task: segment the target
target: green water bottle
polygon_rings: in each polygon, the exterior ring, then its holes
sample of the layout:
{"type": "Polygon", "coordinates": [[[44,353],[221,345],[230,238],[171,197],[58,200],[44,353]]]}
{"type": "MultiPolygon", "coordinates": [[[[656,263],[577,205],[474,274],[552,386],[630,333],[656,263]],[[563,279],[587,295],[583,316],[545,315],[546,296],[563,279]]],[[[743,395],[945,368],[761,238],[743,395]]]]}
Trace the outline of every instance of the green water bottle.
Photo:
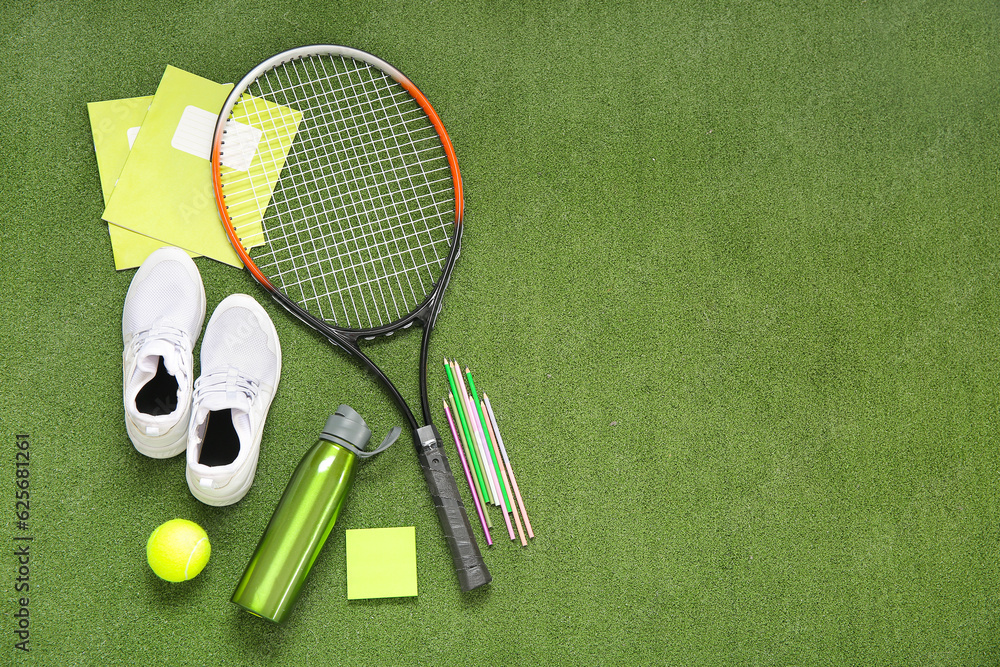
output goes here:
{"type": "Polygon", "coordinates": [[[231,601],[253,614],[281,624],[288,617],[316,558],[332,529],[354,479],[358,458],[366,458],[385,450],[398,436],[401,430],[396,427],[376,450],[365,451],[372,433],[360,415],[347,405],[342,405],[328,419],[318,441],[303,458],[297,467],[266,529],[233,594],[231,601]]]}

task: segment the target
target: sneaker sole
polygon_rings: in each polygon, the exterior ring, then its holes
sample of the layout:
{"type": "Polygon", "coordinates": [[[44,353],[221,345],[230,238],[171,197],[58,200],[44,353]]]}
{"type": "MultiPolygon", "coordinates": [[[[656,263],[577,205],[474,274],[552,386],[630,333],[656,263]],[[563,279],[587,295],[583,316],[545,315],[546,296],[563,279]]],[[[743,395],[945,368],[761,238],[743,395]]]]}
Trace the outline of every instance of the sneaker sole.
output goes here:
{"type": "Polygon", "coordinates": [[[187,420],[184,420],[185,427],[181,435],[171,443],[160,446],[151,446],[141,441],[145,436],[134,426],[127,417],[125,420],[127,433],[135,449],[140,453],[150,458],[159,459],[164,459],[171,458],[185,451],[187,447],[187,430],[186,426],[187,420]]]}

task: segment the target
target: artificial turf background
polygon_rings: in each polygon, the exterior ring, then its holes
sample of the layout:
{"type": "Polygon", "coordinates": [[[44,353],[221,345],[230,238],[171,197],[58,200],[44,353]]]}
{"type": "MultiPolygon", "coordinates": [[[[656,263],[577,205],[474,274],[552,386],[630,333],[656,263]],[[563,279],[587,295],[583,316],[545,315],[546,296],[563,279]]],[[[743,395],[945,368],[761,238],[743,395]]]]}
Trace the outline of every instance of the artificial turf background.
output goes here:
{"type": "MultiPolygon", "coordinates": [[[[995,2],[391,2],[79,0],[7,3],[0,17],[2,123],[0,127],[0,255],[3,266],[0,521],[0,663],[66,664],[998,664],[998,521],[999,256],[1000,10],[995,2]],[[85,103],[152,93],[168,63],[219,82],[234,81],[266,56],[306,43],[341,43],[374,52],[410,75],[439,111],[456,147],[466,190],[466,239],[431,350],[470,366],[496,406],[538,537],[525,549],[501,539],[484,553],[495,580],[489,590],[461,594],[408,438],[364,467],[288,626],[274,627],[239,610],[227,600],[298,459],[340,401],[354,405],[380,435],[401,419],[369,377],[270,303],[244,272],[199,258],[211,310],[226,294],[249,291],[266,305],[281,335],[285,372],[267,424],[256,484],[244,501],[227,509],[202,506],[187,491],[181,458],[155,462],[132,449],[122,422],[120,316],[132,271],[114,272],[85,103]],[[420,596],[397,600],[347,602],[343,529],[416,525],[420,596]],[[212,536],[213,559],[199,578],[182,586],[159,582],[144,564],[144,542],[154,526],[175,515],[198,521],[212,536]],[[30,536],[30,654],[15,649],[19,537],[30,536]],[[30,435],[30,518],[21,528],[15,514],[16,434],[30,435]]],[[[412,397],[417,334],[373,346],[372,354],[412,397]]],[[[444,396],[444,369],[434,366],[431,398],[444,396]]]]}

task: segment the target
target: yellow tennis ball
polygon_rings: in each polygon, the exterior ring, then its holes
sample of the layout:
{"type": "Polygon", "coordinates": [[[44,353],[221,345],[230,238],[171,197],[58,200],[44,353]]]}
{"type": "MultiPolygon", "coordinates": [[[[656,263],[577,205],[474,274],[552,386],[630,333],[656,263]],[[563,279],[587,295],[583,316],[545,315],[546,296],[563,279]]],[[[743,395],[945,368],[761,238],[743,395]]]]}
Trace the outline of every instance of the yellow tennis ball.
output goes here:
{"type": "Polygon", "coordinates": [[[211,548],[207,534],[198,524],[184,519],[173,519],[162,524],[153,531],[147,542],[147,560],[152,570],[161,578],[170,582],[179,582],[192,579],[201,572],[209,560],[211,548]]]}

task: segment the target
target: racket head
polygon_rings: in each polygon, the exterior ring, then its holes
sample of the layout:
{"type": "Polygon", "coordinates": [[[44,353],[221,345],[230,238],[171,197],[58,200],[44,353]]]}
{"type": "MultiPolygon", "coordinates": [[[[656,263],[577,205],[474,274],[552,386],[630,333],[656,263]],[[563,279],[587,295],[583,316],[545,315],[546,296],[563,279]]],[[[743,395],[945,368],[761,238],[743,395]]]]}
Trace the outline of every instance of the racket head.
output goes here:
{"type": "Polygon", "coordinates": [[[314,45],[283,52],[254,67],[234,88],[224,104],[215,129],[211,161],[216,200],[222,222],[238,255],[254,277],[297,315],[322,330],[333,330],[353,340],[388,333],[435,316],[435,297],[445,285],[459,250],[464,206],[460,173],[452,144],[435,110],[415,85],[397,69],[367,52],[342,46],[314,45]]]}

